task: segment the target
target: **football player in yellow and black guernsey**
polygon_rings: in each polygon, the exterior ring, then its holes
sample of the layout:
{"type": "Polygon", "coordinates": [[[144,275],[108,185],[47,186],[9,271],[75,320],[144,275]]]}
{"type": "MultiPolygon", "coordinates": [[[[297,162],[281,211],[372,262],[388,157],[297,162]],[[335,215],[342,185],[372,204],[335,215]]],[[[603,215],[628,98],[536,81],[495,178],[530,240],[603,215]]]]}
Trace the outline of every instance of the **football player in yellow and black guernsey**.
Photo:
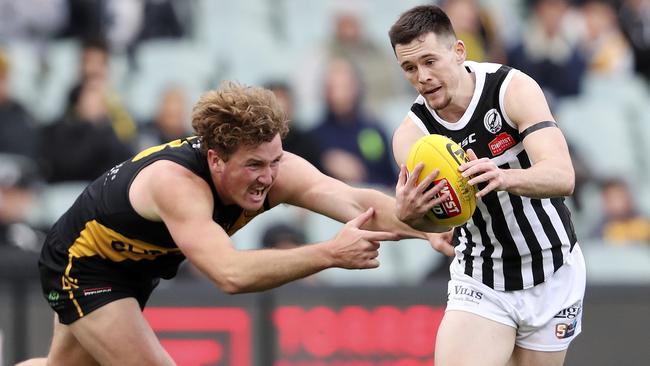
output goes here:
{"type": "MultiPolygon", "coordinates": [[[[185,257],[223,291],[233,294],[270,289],[328,268],[364,269],[378,267],[379,241],[411,237],[433,240],[433,234],[418,232],[396,219],[393,198],[374,190],[355,188],[324,175],[302,158],[283,151],[281,139],[288,130],[286,118],[270,90],[225,82],[219,89],[206,93],[193,108],[192,122],[196,136],[153,147],[116,166],[91,184],[52,228],[44,246],[39,264],[44,294],[56,313],[53,339],[48,358],[27,360],[24,364],[81,365],[95,364],[126,365],[171,365],[175,363],[162,347],[140,311],[159,280],[173,277],[185,257]],[[281,203],[296,205],[347,223],[331,240],[284,250],[236,250],[229,237],[257,215],[281,203]]],[[[443,251],[451,255],[451,247],[439,247],[443,251]]]]}

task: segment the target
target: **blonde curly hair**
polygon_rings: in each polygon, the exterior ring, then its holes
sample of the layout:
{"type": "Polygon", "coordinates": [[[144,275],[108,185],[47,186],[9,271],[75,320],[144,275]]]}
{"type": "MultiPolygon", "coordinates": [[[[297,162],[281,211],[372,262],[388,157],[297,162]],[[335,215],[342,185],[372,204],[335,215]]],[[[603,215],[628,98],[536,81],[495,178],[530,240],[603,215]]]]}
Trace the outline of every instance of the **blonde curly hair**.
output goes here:
{"type": "Polygon", "coordinates": [[[197,136],[202,137],[202,150],[206,153],[209,148],[215,150],[221,159],[226,160],[241,146],[254,146],[264,142],[270,142],[278,133],[283,139],[288,131],[288,120],[285,112],[271,91],[258,87],[246,86],[235,82],[225,81],[215,90],[209,91],[201,97],[192,110],[192,126],[197,136]]]}

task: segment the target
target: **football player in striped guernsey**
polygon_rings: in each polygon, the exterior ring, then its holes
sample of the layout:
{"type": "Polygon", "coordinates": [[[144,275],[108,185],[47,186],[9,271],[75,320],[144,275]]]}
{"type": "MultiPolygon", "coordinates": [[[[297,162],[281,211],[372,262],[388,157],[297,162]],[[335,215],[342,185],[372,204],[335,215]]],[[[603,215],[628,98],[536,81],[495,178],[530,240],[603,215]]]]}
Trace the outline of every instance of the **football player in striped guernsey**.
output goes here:
{"type": "Polygon", "coordinates": [[[417,169],[409,177],[405,165],[410,148],[416,140],[427,134],[440,134],[450,138],[467,150],[471,160],[459,167],[463,175],[471,178],[469,183],[477,186],[477,207],[471,219],[451,232],[439,236],[440,245],[451,244],[455,250],[455,257],[450,267],[447,309],[437,334],[435,365],[563,365],[568,345],[581,331],[582,303],[585,285],[585,266],[564,198],[573,193],[574,173],[565,138],[555,122],[541,88],[535,81],[524,73],[504,65],[467,61],[465,43],[457,38],[448,16],[438,6],[418,6],[404,12],[388,32],[398,63],[407,79],[419,94],[394,134],[393,144],[394,156],[402,168],[396,190],[397,216],[414,227],[425,228],[423,215],[438,203],[432,201],[437,195],[421,194],[435,177],[416,185],[417,169]]]}

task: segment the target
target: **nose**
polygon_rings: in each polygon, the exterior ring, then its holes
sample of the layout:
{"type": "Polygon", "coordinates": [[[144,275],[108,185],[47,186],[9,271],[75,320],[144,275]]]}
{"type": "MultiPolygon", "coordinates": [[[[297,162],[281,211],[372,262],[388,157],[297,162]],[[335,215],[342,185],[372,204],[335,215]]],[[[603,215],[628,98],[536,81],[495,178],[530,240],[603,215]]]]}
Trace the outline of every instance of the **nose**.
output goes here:
{"type": "Polygon", "coordinates": [[[263,170],[257,179],[259,183],[267,185],[272,183],[273,181],[273,170],[270,166],[266,166],[263,170]]]}
{"type": "Polygon", "coordinates": [[[431,76],[430,75],[427,71],[426,68],[418,68],[417,74],[418,80],[420,83],[424,84],[430,81],[431,80],[431,76]]]}

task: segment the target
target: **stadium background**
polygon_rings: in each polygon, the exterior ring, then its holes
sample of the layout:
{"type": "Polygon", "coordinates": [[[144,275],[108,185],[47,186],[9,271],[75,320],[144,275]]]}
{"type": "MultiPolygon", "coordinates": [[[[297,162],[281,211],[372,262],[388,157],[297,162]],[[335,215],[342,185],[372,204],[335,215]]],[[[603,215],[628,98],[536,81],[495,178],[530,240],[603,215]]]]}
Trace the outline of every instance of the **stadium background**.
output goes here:
{"type": "MultiPolygon", "coordinates": [[[[382,245],[380,269],[365,271],[328,270],[314,277],[316,284],[301,281],[267,293],[227,297],[188,270],[185,276],[162,284],[152,298],[148,318],[180,365],[271,365],[274,358],[276,365],[431,365],[435,328],[444,307],[446,288],[444,277],[431,277],[430,272],[444,260],[423,241],[409,240],[382,245]]],[[[153,1],[147,3],[173,4],[181,30],[173,37],[151,37],[131,46],[128,39],[136,33],[139,1],[70,1],[98,7],[101,19],[111,19],[100,27],[111,35],[110,82],[136,124],[153,118],[162,90],[172,84],[185,90],[191,104],[203,92],[228,79],[256,85],[281,80],[295,89],[297,128],[313,128],[325,104],[321,89],[324,53],[334,33],[334,21],[341,12],[360,18],[365,41],[375,45],[389,61],[392,56],[386,31],[401,12],[424,1],[347,1],[251,0],[235,2],[217,0],[153,1]]],[[[580,193],[580,207],[570,198],[577,232],[587,261],[588,277],[583,333],[574,343],[567,360],[567,365],[646,365],[650,360],[647,330],[650,326],[650,241],[616,244],[593,234],[603,217],[600,181],[612,177],[622,177],[630,186],[639,213],[650,215],[650,109],[648,83],[628,65],[605,72],[587,71],[577,94],[553,98],[552,105],[557,119],[588,173],[580,193]]],[[[52,37],[73,15],[66,15],[68,1],[20,1],[0,0],[0,46],[10,62],[10,93],[45,127],[64,113],[67,94],[78,78],[80,43],[78,37],[52,37]],[[13,32],[7,24],[16,24],[25,13],[41,21],[39,31],[13,32]]],[[[51,313],[40,293],[32,257],[16,255],[2,246],[0,275],[0,366],[46,353],[51,330],[51,313]]],[[[254,221],[233,238],[239,249],[256,248],[266,227],[281,222],[298,223],[310,242],[329,239],[341,225],[320,216],[282,206],[254,221]]],[[[70,205],[86,182],[38,183],[26,223],[44,229],[70,205]]],[[[526,1],[477,1],[499,27],[497,34],[504,46],[514,43],[527,31],[530,20],[526,1]]],[[[368,101],[368,108],[388,135],[399,122],[415,96],[404,82],[396,81],[387,94],[368,101]]],[[[402,79],[397,64],[389,62],[378,79],[402,79]]],[[[574,36],[584,29],[579,16],[583,4],[572,4],[574,36]]]]}

